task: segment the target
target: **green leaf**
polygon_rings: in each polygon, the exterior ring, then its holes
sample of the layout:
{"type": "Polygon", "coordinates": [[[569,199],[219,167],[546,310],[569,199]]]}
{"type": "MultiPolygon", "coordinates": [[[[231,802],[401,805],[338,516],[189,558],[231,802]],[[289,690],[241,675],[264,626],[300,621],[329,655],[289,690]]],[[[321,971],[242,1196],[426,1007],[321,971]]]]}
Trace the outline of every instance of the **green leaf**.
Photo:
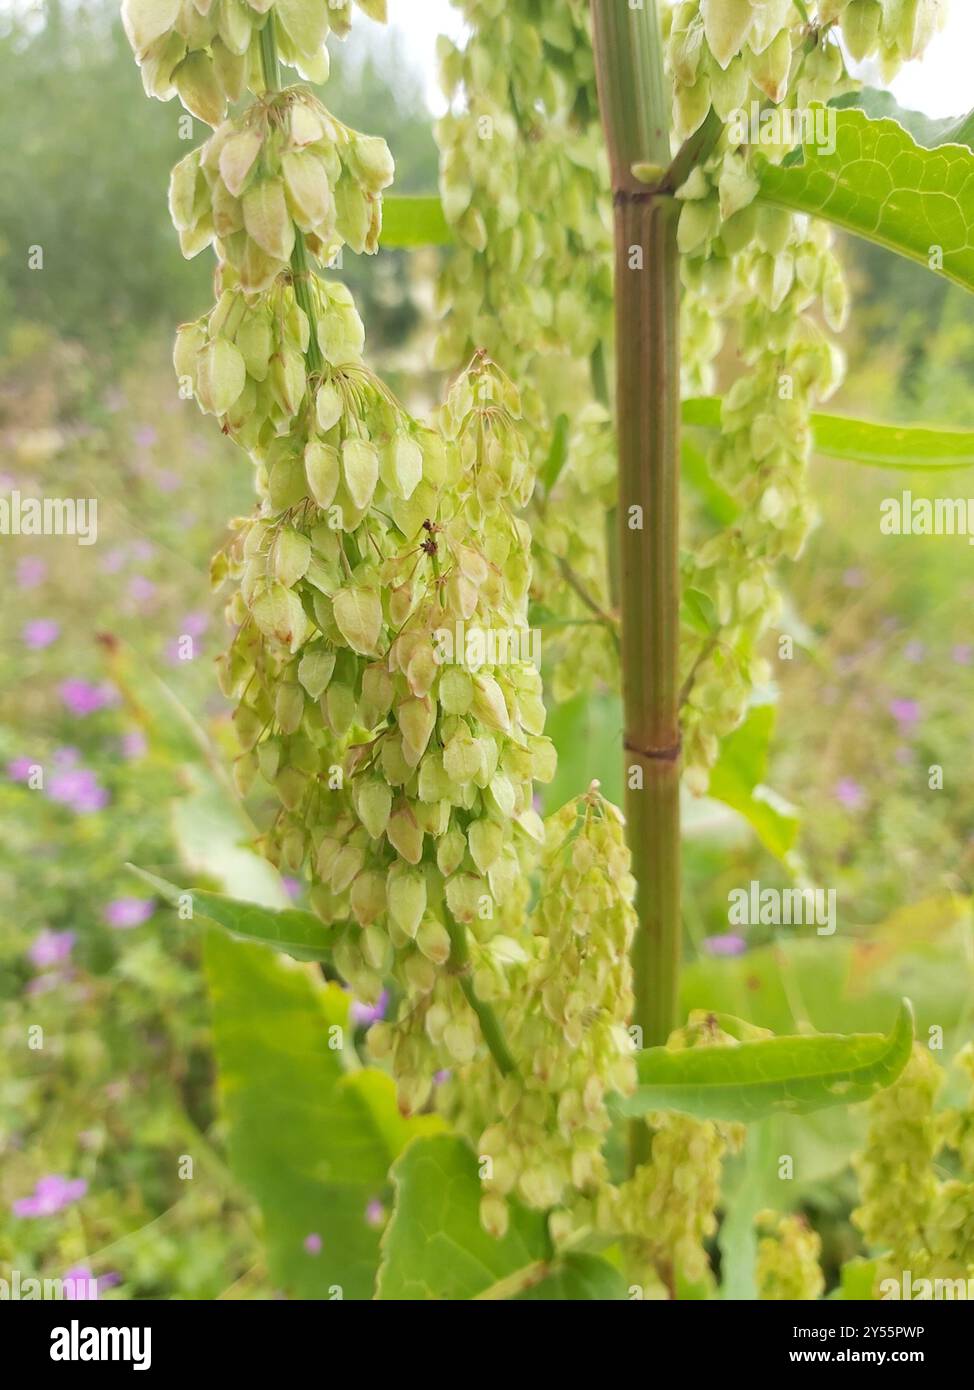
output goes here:
{"type": "Polygon", "coordinates": [[[263,948],[235,942],[216,932],[206,934],[205,966],[213,1007],[213,1029],[231,1168],[262,1209],[270,1273],[288,1295],[306,1299],[370,1299],[379,1257],[379,1231],[368,1221],[367,1206],[375,1199],[388,1203],[388,1168],[409,1139],[440,1127],[435,1116],[406,1122],[399,1114],[391,1078],[373,1069],[347,1072],[337,1041],[350,1051],[349,996],[335,985],[322,985],[307,967],[290,965],[263,948]],[[308,1236],[320,1237],[319,1253],[304,1246],[308,1236]]]}
{"type": "Polygon", "coordinates": [[[750,1122],[778,1112],[805,1114],[832,1106],[859,1103],[896,1080],[909,1058],[914,1034],[912,1007],[904,1000],[892,1031],[887,1036],[870,1034],[848,1035],[826,1034],[773,1038],[731,1046],[697,1047],[674,1051],[662,1046],[641,1052],[637,1060],[638,1087],[632,1096],[617,1099],[618,1112],[634,1117],[656,1110],[674,1110],[704,1119],[750,1122]]]}
{"type": "Polygon", "coordinates": [[[540,480],[546,492],[550,493],[556,483],[567,460],[568,448],[569,420],[567,415],[559,414],[554,424],[549,452],[540,474],[540,480]]]}
{"type": "MultiPolygon", "coordinates": [[[[697,495],[708,518],[720,526],[730,525],[739,513],[739,507],[730,495],[712,479],[705,452],[697,447],[690,438],[684,436],[681,442],[681,476],[697,495]]],[[[718,414],[717,427],[720,423],[718,414]]]]}
{"type": "Polygon", "coordinates": [[[753,706],[741,726],[721,740],[719,758],[710,775],[709,796],[733,808],[748,821],[765,847],[782,859],[793,846],[799,825],[798,816],[790,806],[763,784],[775,718],[775,707],[771,704],[753,706]]]}
{"type": "Polygon", "coordinates": [[[628,1301],[628,1288],[620,1272],[599,1256],[578,1253],[565,1256],[553,1273],[539,1283],[515,1295],[512,1301],[628,1301]]]}
{"type": "Polygon", "coordinates": [[[775,1120],[764,1120],[748,1127],[742,1154],[738,1164],[740,1179],[735,1186],[726,1179],[723,1184],[725,1208],[718,1239],[721,1256],[721,1299],[737,1301],[753,1301],[757,1299],[756,1280],[757,1232],[755,1223],[758,1213],[774,1201],[771,1192],[772,1183],[777,1181],[777,1158],[781,1150],[774,1148],[775,1120]]]}
{"type": "Polygon", "coordinates": [[[779,207],[818,216],[932,269],[931,253],[934,246],[942,249],[943,261],[940,274],[969,290],[974,289],[974,201],[969,194],[974,167],[974,152],[962,145],[945,145],[926,151],[893,119],[871,120],[861,109],[837,111],[836,150],[830,154],[814,143],[804,146],[802,163],[778,166],[765,162],[760,172],[761,199],[779,207]]]}
{"type": "Polygon", "coordinates": [[[220,927],[238,939],[270,946],[301,961],[322,961],[330,958],[339,929],[324,924],[314,914],[293,908],[280,910],[200,889],[182,889],[163,879],[132,865],[127,866],[172,907],[180,907],[180,899],[191,898],[194,920],[200,919],[220,927]]]}
{"type": "Polygon", "coordinates": [[[879,1261],[859,1257],[851,1260],[842,1265],[840,1275],[840,1288],[841,1298],[846,1301],[874,1301],[876,1297],[876,1286],[879,1269],[879,1261]]]}
{"type": "Polygon", "coordinates": [[[544,804],[549,813],[588,789],[593,779],[599,780],[606,798],[618,805],[623,796],[622,724],[623,720],[621,700],[616,696],[575,696],[550,711],[545,731],[556,747],[558,760],[555,778],[544,790],[544,804]]]}
{"type": "Polygon", "coordinates": [[[900,469],[924,469],[945,470],[974,467],[974,431],[941,429],[930,427],[885,425],[833,415],[813,415],[814,448],[824,455],[870,466],[900,469]]]}
{"type": "Polygon", "coordinates": [[[381,238],[383,248],[412,248],[424,246],[444,246],[452,243],[453,236],[444,215],[439,196],[414,196],[384,195],[383,200],[383,222],[381,238]]]}
{"type": "Polygon", "coordinates": [[[974,112],[958,117],[933,120],[924,113],[902,108],[891,93],[885,90],[866,87],[829,100],[829,106],[840,110],[853,108],[862,110],[872,120],[887,118],[893,119],[911,135],[917,144],[929,150],[945,144],[962,144],[974,149],[974,112]]]}
{"type": "Polygon", "coordinates": [[[382,1258],[376,1297],[381,1300],[419,1301],[434,1300],[624,1300],[628,1291],[620,1274],[603,1259],[585,1254],[554,1258],[544,1213],[528,1211],[515,1201],[509,1200],[510,1223],[501,1240],[485,1233],[478,1216],[482,1190],[476,1158],[467,1144],[455,1136],[443,1134],[414,1141],[396,1162],[391,1174],[396,1191],[395,1210],[382,1240],[382,1258]]]}
{"type": "Polygon", "coordinates": [[[551,1257],[545,1217],[512,1203],[509,1229],[499,1241],[487,1233],[479,1222],[479,1205],[483,1190],[478,1175],[476,1157],[460,1138],[443,1135],[415,1141],[391,1170],[396,1196],[394,1213],[382,1241],[382,1258],[376,1296],[381,1300],[474,1299],[515,1274],[551,1257]]]}
{"type": "MultiPolygon", "coordinates": [[[[811,417],[816,452],[829,457],[875,467],[909,470],[951,470],[974,466],[974,430],[939,429],[935,427],[890,425],[831,414],[816,412],[811,417]]],[[[720,428],[720,397],[698,397],[683,402],[683,420],[685,424],[715,430],[720,428]]]]}
{"type": "Polygon", "coordinates": [[[707,593],[686,584],[682,591],[681,599],[682,605],[681,620],[700,635],[706,637],[717,631],[718,626],[716,605],[707,593]]]}
{"type": "Polygon", "coordinates": [[[391,1170],[396,1190],[396,1207],[382,1240],[382,1260],[376,1297],[385,1300],[423,1301],[440,1300],[538,1301],[625,1300],[629,1293],[618,1270],[596,1255],[577,1254],[554,1258],[545,1213],[528,1211],[517,1202],[509,1200],[510,1226],[500,1241],[486,1233],[478,1216],[483,1191],[477,1170],[477,1159],[464,1141],[449,1133],[415,1140],[391,1170]]]}

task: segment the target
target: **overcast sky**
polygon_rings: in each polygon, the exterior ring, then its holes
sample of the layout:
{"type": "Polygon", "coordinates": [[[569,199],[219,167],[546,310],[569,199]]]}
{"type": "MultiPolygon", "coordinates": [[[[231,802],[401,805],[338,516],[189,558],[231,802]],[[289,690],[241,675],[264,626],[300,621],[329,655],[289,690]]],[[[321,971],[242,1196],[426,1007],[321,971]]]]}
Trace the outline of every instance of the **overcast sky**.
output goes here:
{"type": "MultiPolygon", "coordinates": [[[[891,88],[903,106],[921,110],[934,117],[960,115],[974,107],[974,0],[948,0],[948,21],[945,29],[932,44],[923,62],[908,64],[891,88]]],[[[458,13],[447,0],[390,0],[389,7],[391,20],[401,31],[410,53],[427,74],[428,99],[435,112],[443,109],[435,77],[434,44],[438,32],[457,34],[460,28],[458,13]]]]}

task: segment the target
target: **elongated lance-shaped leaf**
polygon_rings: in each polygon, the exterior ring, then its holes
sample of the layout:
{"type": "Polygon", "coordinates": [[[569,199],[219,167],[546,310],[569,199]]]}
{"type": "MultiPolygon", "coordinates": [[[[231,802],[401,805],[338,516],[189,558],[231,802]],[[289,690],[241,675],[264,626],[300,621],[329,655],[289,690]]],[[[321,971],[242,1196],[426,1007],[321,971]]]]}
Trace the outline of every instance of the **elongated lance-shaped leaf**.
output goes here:
{"type": "MultiPolygon", "coordinates": [[[[974,466],[974,431],[947,429],[917,425],[909,426],[886,424],[815,411],[811,416],[815,451],[829,457],[868,466],[901,470],[951,471],[974,466]]],[[[683,401],[682,414],[684,424],[711,429],[720,429],[720,397],[694,397],[683,401]]]]}
{"type": "Polygon", "coordinates": [[[293,908],[275,909],[201,889],[183,889],[132,864],[130,869],[172,907],[179,908],[188,896],[191,901],[193,917],[217,925],[236,938],[272,947],[302,961],[311,962],[329,960],[336,940],[336,928],[324,925],[314,914],[293,908]]]}
{"type": "Polygon", "coordinates": [[[913,1008],[904,1000],[892,1030],[887,1036],[866,1034],[844,1036],[831,1034],[772,1038],[729,1046],[695,1047],[676,1051],[663,1047],[644,1050],[637,1059],[637,1088],[633,1095],[618,1101],[618,1112],[634,1117],[656,1110],[674,1110],[704,1119],[749,1122],[777,1112],[805,1114],[833,1106],[861,1102],[894,1082],[907,1063],[914,1038],[913,1008]]]}
{"type": "Polygon", "coordinates": [[[974,152],[965,145],[943,145],[931,150],[922,148],[894,119],[871,120],[862,110],[837,110],[835,151],[811,142],[803,147],[803,160],[778,166],[766,162],[760,172],[760,199],[775,205],[819,217],[922,264],[969,290],[974,290],[974,152]]]}

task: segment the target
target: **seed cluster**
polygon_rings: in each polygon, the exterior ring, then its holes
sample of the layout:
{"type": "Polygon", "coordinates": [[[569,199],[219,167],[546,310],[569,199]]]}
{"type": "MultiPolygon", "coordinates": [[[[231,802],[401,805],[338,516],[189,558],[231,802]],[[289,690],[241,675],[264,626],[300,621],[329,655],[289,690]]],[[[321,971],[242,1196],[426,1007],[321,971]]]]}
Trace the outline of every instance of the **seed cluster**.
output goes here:
{"type": "MultiPolygon", "coordinates": [[[[937,1113],[934,1106],[947,1078],[928,1050],[917,1044],[910,1063],[896,1083],[869,1101],[870,1122],[864,1150],[853,1160],[860,1186],[860,1204],[851,1217],[878,1258],[877,1282],[890,1276],[898,1281],[906,1269],[916,1278],[969,1279],[974,1276],[974,1094],[974,1087],[964,1105],[937,1113]]],[[[974,1049],[969,1045],[955,1058],[954,1067],[974,1083],[974,1049]]]]}
{"type": "MultiPolygon", "coordinates": [[[[330,31],[343,38],[351,29],[352,0],[123,0],[121,11],[125,31],[141,69],[146,94],[167,102],[176,94],[187,111],[213,127],[220,124],[229,105],[239,100],[247,89],[258,96],[266,91],[268,83],[261,56],[262,32],[274,21],[277,56],[311,82],[323,83],[329,74],[329,56],[325,43],[330,31]]],[[[355,4],[368,16],[385,22],[387,0],[355,0],[355,4]]]]}
{"type": "MultiPolygon", "coordinates": [[[[634,1276],[651,1288],[656,1282],[671,1294],[681,1284],[714,1288],[714,1278],[706,1245],[716,1232],[723,1157],[740,1147],[744,1136],[744,1126],[696,1119],[678,1113],[662,1112],[648,1115],[645,1122],[651,1131],[651,1157],[624,1182],[602,1188],[595,1206],[595,1228],[609,1237],[624,1237],[634,1276]]],[[[666,1046],[677,1051],[691,1047],[733,1046],[735,1041],[721,1030],[711,1014],[693,1013],[686,1027],[673,1033],[666,1046]]]]}
{"type": "Polygon", "coordinates": [[[227,613],[236,635],[220,669],[222,689],[236,704],[236,786],[245,795],[259,778],[280,804],[260,846],[271,862],[307,881],[313,910],[336,929],[335,966],[361,999],[374,1003],[386,984],[395,992],[390,1021],[371,1030],[373,1052],[390,1059],[405,1112],[427,1103],[438,1071],[470,1063],[485,1050],[473,980],[487,998],[507,994],[506,968],[530,935],[526,914],[530,874],[544,836],[532,789],[555,774],[554,748],[545,737],[540,673],[524,656],[531,568],[531,535],[520,515],[535,485],[517,390],[484,350],[477,351],[431,427],[413,419],[363,361],[364,331],[347,288],[322,273],[342,246],[373,253],[381,226],[381,195],[394,173],[386,143],[348,129],[303,86],[273,91],[274,50],[309,74],[326,33],[347,24],[347,7],[279,1],[260,13],[214,0],[205,17],[178,7],[130,5],[126,24],[145,69],[151,44],[183,45],[188,14],[194,49],[211,63],[219,22],[246,10],[261,78],[249,84],[257,99],[228,120],[212,105],[214,133],[173,171],[169,204],[186,255],[214,246],[218,302],[209,314],[180,330],[174,358],[182,389],[252,456],[259,502],[212,564],[214,585],[230,585],[227,613]],[[473,661],[443,645],[460,624],[507,640],[473,661]]]}
{"type": "Polygon", "coordinates": [[[619,812],[593,788],[546,821],[541,895],[531,919],[531,934],[519,949],[506,945],[513,958],[507,992],[496,1007],[517,1070],[504,1078],[483,1058],[459,1070],[440,1094],[440,1105],[488,1163],[481,1213],[485,1227],[499,1235],[507,1228],[507,1196],[544,1211],[567,1204],[578,1194],[594,1196],[608,1179],[602,1148],[611,1123],[605,1103],[609,1093],[630,1093],[635,1083],[633,1048],[626,1026],[632,1003],[629,955],[635,924],[632,878],[619,812]]]}
{"type": "Polygon", "coordinates": [[[757,1218],[762,1233],[757,1248],[755,1279],[759,1300],[814,1301],[824,1293],[825,1282],[820,1263],[822,1243],[820,1237],[801,1215],[781,1215],[766,1211],[757,1218]]]}
{"type": "Polygon", "coordinates": [[[453,109],[438,125],[443,206],[459,244],[442,271],[439,295],[444,317],[437,353],[445,364],[483,344],[529,387],[524,394],[526,436],[542,482],[532,509],[535,566],[532,595],[543,626],[555,699],[615,684],[618,675],[609,599],[606,518],[615,501],[615,452],[606,394],[592,379],[607,380],[612,332],[611,197],[596,95],[588,3],[578,0],[551,7],[540,0],[464,0],[460,7],[471,30],[462,47],[440,40],[441,80],[453,109]],[[548,472],[552,452],[561,455],[556,469],[548,472]]]}
{"type": "MultiPolygon", "coordinates": [[[[942,18],[937,0],[882,6],[878,0],[824,0],[806,5],[807,23],[792,0],[683,0],[663,10],[676,136],[687,139],[709,119],[720,122],[710,153],[680,191],[685,388],[692,395],[713,389],[712,366],[731,321],[740,323],[743,374],[724,396],[721,437],[707,459],[711,477],[735,502],[740,519],[684,552],[683,582],[698,598],[684,613],[682,664],[689,694],[683,711],[685,764],[690,788],[705,791],[721,736],[739,724],[754,688],[769,676],[757,644],[780,607],[773,575],[777,560],[798,555],[814,517],[803,479],[811,448],[810,411],[837,389],[844,364],[826,329],[840,330],[847,314],[845,286],[825,226],[783,211],[755,206],[757,157],[781,161],[794,147],[794,139],[743,146],[733,123],[739,112],[802,110],[853,88],[836,36],[840,31],[855,58],[877,54],[887,72],[923,50],[942,18]]],[[[462,47],[441,43],[441,79],[454,108],[440,125],[443,203],[461,246],[443,273],[440,301],[449,312],[439,348],[445,362],[480,341],[536,385],[525,401],[527,435],[543,484],[535,500],[535,602],[548,634],[556,697],[568,693],[564,672],[572,672],[572,693],[614,684],[617,675],[606,519],[613,505],[614,444],[606,389],[611,306],[611,225],[586,6],[576,0],[553,11],[536,0],[465,0],[462,8],[471,30],[462,47]]]]}
{"type": "Polygon", "coordinates": [[[395,166],[383,139],[359,134],[337,121],[311,92],[295,87],[251,105],[242,115],[222,122],[205,144],[185,157],[172,172],[169,201],[171,216],[179,232],[183,254],[190,258],[215,241],[219,261],[233,271],[232,281],[249,296],[268,290],[289,266],[299,232],[305,234],[305,248],[326,266],[346,243],[355,252],[376,252],[381,224],[381,193],[392,181],[395,166]]]}
{"type": "Polygon", "coordinates": [[[721,433],[708,458],[711,477],[738,504],[738,519],[686,556],[683,581],[704,599],[713,617],[712,631],[684,630],[684,666],[695,674],[684,711],[684,747],[690,788],[705,790],[720,738],[740,721],[754,686],[768,677],[767,665],[757,655],[758,640],[780,609],[772,568],[780,557],[796,557],[815,518],[804,483],[811,446],[811,411],[834,392],[842,379],[843,358],[820,324],[838,332],[846,322],[846,291],[827,228],[802,216],[757,204],[759,159],[780,162],[794,147],[797,123],[781,119],[854,88],[837,41],[840,32],[854,58],[878,55],[888,73],[922,51],[942,19],[939,0],[911,0],[904,5],[882,6],[875,0],[825,0],[808,6],[807,24],[790,0],[686,0],[667,11],[667,65],[672,76],[674,125],[681,139],[697,133],[713,111],[722,124],[709,158],[698,164],[681,190],[679,237],[685,293],[682,311],[686,386],[691,393],[712,389],[712,366],[731,318],[740,325],[739,355],[746,368],[722,398],[721,433]],[[780,118],[758,137],[750,125],[743,143],[740,116],[749,119],[753,110],[780,118]]]}

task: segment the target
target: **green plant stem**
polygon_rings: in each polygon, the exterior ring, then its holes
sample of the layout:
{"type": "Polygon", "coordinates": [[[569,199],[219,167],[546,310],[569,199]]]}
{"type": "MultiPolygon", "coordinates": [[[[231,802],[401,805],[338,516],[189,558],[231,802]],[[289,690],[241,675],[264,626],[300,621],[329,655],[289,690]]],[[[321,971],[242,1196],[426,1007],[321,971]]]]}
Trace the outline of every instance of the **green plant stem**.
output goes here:
{"type": "MultiPolygon", "coordinates": [[[[304,233],[295,225],[295,243],[291,258],[292,276],[296,301],[307,317],[310,331],[309,341],[305,356],[310,374],[321,374],[322,360],[316,333],[316,320],[310,292],[310,278],[312,273],[308,260],[304,233]]],[[[271,10],[260,33],[260,46],[262,70],[267,91],[273,93],[280,90],[281,78],[276,39],[275,16],[271,10]]]]}
{"type": "MultiPolygon", "coordinates": [[[[632,955],[635,999],[633,1023],[641,1029],[643,1047],[663,1044],[677,1022],[677,997],[681,944],[680,885],[679,580],[678,555],[679,443],[679,267],[676,235],[678,207],[666,191],[646,188],[631,172],[637,162],[669,168],[669,100],[663,73],[659,16],[655,0],[647,0],[641,9],[629,9],[628,0],[592,0],[598,94],[611,167],[615,222],[616,382],[615,406],[619,464],[619,541],[627,833],[637,885],[638,927],[632,955]]],[[[631,1169],[648,1157],[650,1134],[644,1123],[633,1126],[630,1149],[631,1169]]]]}
{"type": "Polygon", "coordinates": [[[280,69],[276,41],[275,17],[273,11],[267,15],[266,21],[260,32],[260,49],[263,77],[268,92],[277,92],[281,85],[280,69]]]}
{"type": "Polygon", "coordinates": [[[310,292],[310,278],[312,274],[308,261],[304,234],[296,226],[295,231],[295,243],[291,258],[292,276],[296,300],[307,317],[309,325],[309,340],[305,356],[310,374],[320,374],[323,365],[319,344],[317,340],[317,321],[310,292]]]}
{"type": "Polygon", "coordinates": [[[516,1065],[509,1051],[499,1022],[491,1006],[480,999],[476,992],[471,975],[471,966],[465,926],[455,920],[447,913],[447,927],[451,942],[449,968],[457,977],[465,998],[478,1018],[484,1040],[502,1075],[507,1076],[517,1071],[516,1065]]]}

